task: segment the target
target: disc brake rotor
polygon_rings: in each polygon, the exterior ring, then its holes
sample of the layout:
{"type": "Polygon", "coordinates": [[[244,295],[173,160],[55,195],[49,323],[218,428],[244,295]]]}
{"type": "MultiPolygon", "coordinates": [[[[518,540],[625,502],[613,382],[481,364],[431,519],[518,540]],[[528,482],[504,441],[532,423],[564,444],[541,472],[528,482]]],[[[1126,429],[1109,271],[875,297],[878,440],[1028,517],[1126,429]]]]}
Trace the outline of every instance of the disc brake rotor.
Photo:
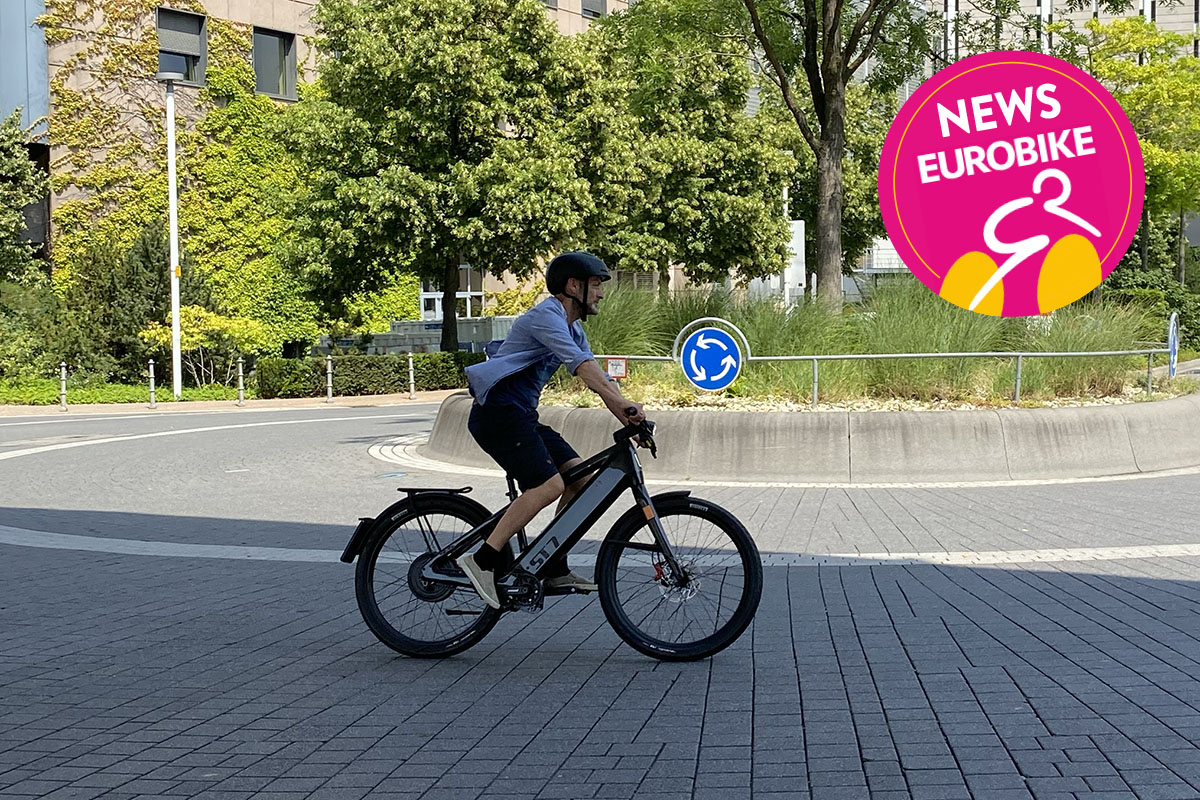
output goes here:
{"type": "Polygon", "coordinates": [[[678,563],[685,576],[686,580],[682,585],[670,578],[665,562],[654,562],[655,574],[654,580],[662,597],[669,602],[680,603],[690,600],[698,593],[701,587],[701,580],[693,574],[691,561],[679,561],[678,563]]]}

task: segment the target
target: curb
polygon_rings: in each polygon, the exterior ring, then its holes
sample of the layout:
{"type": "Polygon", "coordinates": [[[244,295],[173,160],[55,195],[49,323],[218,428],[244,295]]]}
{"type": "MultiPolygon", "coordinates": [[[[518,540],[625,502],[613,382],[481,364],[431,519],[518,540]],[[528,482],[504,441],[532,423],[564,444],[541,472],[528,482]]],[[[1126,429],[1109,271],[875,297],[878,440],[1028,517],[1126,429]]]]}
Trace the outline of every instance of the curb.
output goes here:
{"type": "Polygon", "coordinates": [[[462,389],[443,390],[418,392],[415,400],[410,400],[407,392],[398,394],[351,396],[335,396],[332,402],[326,402],[324,398],[247,399],[244,406],[238,407],[235,400],[201,401],[160,401],[153,410],[146,403],[86,404],[69,404],[67,412],[61,411],[58,405],[31,406],[23,405],[0,405],[0,417],[37,416],[59,416],[66,419],[72,414],[159,414],[209,412],[233,412],[263,410],[298,409],[361,408],[385,406],[439,403],[462,389]]]}
{"type": "MultiPolygon", "coordinates": [[[[1200,393],[1151,403],[1059,409],[1007,409],[943,412],[718,412],[686,409],[654,412],[660,453],[658,460],[642,459],[648,476],[671,479],[867,483],[895,482],[994,481],[1107,477],[1200,466],[1200,393]]],[[[442,402],[424,456],[466,466],[495,468],[494,462],[476,444],[465,427],[472,400],[466,392],[453,393],[442,402]]],[[[584,456],[611,445],[615,421],[605,409],[550,408],[539,409],[540,420],[559,431],[584,456]]]]}

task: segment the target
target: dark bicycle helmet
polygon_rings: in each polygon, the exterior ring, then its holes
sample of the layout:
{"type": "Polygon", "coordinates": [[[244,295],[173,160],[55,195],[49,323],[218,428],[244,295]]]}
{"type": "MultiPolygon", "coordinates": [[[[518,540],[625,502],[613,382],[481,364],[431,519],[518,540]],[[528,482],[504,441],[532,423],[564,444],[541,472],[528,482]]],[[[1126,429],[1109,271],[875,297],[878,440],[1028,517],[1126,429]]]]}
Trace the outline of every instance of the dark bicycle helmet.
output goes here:
{"type": "MultiPolygon", "coordinates": [[[[596,256],[583,251],[570,251],[559,254],[548,265],[546,276],[547,289],[551,295],[566,294],[567,281],[572,277],[580,279],[586,284],[589,278],[595,276],[604,281],[610,280],[611,276],[604,262],[596,256]]],[[[578,303],[582,320],[586,320],[588,315],[586,301],[582,298],[567,294],[566,296],[578,303]]]]}

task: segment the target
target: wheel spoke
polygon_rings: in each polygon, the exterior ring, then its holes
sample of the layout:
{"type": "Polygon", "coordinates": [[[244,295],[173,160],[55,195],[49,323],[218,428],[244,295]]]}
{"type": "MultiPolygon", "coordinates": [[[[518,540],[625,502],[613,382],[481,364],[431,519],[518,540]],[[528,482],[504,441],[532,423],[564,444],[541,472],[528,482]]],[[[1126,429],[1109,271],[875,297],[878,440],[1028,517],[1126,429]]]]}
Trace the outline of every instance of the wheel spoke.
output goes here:
{"type": "Polygon", "coordinates": [[[380,638],[402,651],[407,647],[428,647],[458,639],[475,626],[485,622],[483,602],[476,593],[428,581],[420,577],[420,569],[428,562],[427,555],[440,551],[440,545],[457,539],[481,522],[463,511],[428,506],[400,520],[386,534],[386,540],[376,548],[376,558],[369,571],[370,579],[369,591],[375,612],[382,618],[382,625],[372,627],[380,638]]]}
{"type": "MultiPolygon", "coordinates": [[[[749,567],[738,547],[739,538],[716,516],[677,506],[659,508],[659,520],[670,548],[685,577],[683,585],[677,585],[661,555],[643,550],[614,547],[611,568],[615,585],[613,603],[621,609],[615,621],[629,627],[635,639],[648,642],[653,648],[698,648],[713,653],[733,640],[721,641],[746,601],[757,605],[759,589],[748,594],[749,567]]],[[[626,538],[630,542],[655,541],[647,522],[626,538]]]]}

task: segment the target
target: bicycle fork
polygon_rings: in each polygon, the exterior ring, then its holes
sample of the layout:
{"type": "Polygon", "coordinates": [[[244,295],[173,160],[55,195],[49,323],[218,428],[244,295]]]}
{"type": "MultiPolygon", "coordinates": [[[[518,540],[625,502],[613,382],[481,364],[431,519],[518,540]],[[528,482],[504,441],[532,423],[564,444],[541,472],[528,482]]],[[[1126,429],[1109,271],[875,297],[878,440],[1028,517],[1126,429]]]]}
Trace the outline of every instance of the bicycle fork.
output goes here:
{"type": "MultiPolygon", "coordinates": [[[[643,550],[661,554],[669,572],[666,576],[656,575],[656,580],[666,577],[671,585],[684,586],[688,583],[688,576],[682,568],[671,547],[663,527],[655,509],[651,498],[644,485],[639,483],[632,488],[637,503],[648,523],[655,542],[654,546],[631,542],[624,543],[626,548],[643,550]]],[[[661,565],[655,563],[656,572],[661,573],[661,565]]]]}

